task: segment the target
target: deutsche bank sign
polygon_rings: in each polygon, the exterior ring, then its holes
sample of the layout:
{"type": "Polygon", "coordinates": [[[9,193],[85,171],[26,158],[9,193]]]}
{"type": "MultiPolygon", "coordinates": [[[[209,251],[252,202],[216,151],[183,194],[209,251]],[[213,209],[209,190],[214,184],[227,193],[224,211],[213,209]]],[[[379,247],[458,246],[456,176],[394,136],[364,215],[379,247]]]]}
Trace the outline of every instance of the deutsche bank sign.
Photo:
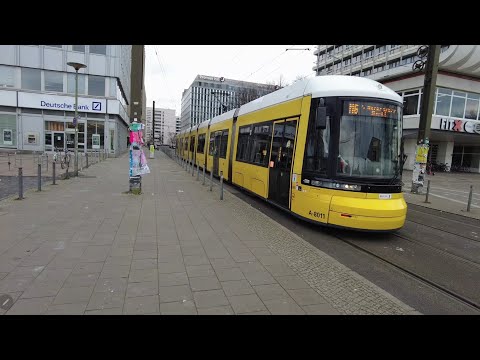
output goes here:
{"type": "MultiPolygon", "coordinates": [[[[71,111],[75,111],[75,101],[74,97],[50,95],[46,94],[24,93],[19,92],[19,97],[18,99],[19,107],[38,108],[45,109],[71,111]]],[[[102,113],[106,113],[106,99],[78,98],[78,111],[85,112],[102,113]]]]}
{"type": "MultiPolygon", "coordinates": [[[[56,109],[75,110],[75,104],[69,104],[65,102],[61,103],[55,103],[47,102],[43,100],[40,101],[40,108],[56,109]]],[[[92,102],[92,104],[90,108],[89,105],[80,105],[79,103],[78,110],[81,111],[89,111],[90,109],[93,111],[101,111],[102,107],[102,106],[101,102],[92,102]]]]}

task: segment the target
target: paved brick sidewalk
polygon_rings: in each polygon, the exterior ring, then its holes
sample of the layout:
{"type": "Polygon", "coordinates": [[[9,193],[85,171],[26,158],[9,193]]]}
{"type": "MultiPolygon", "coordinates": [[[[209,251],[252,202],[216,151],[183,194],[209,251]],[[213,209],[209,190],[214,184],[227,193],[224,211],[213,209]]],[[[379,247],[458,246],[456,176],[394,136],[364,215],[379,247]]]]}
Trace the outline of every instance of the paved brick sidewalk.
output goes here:
{"type": "Polygon", "coordinates": [[[43,192],[29,192],[26,200],[0,201],[0,299],[9,299],[0,314],[307,314],[416,314],[414,310],[306,242],[285,228],[229,193],[220,202],[217,188],[212,192],[160,151],[154,159],[148,159],[152,173],[143,178],[143,195],[137,196],[123,193],[128,189],[128,160],[126,156],[108,160],[84,171],[82,177],[63,181],[57,186],[47,186],[43,192]]]}

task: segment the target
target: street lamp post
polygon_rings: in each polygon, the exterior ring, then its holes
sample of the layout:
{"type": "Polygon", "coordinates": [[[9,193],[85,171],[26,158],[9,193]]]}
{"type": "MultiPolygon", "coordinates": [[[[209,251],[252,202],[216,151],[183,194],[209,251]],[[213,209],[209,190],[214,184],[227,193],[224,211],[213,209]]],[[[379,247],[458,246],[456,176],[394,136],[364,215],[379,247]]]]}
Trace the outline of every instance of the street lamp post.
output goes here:
{"type": "Polygon", "coordinates": [[[78,73],[79,69],[88,67],[85,64],[73,62],[68,62],[67,65],[71,66],[75,69],[76,73],[75,78],[75,111],[74,122],[75,130],[74,151],[74,176],[78,176],[78,73]]]}

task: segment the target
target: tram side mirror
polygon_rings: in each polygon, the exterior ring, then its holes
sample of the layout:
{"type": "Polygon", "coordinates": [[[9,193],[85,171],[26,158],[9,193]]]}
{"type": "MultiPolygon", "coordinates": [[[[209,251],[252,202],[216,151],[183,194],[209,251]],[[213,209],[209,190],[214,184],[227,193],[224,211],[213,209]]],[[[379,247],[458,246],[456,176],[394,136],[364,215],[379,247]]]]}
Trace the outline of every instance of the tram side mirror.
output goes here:
{"type": "Polygon", "coordinates": [[[325,129],[326,127],[327,116],[326,115],[326,107],[322,106],[318,106],[316,110],[316,114],[315,125],[316,129],[325,129]]]}

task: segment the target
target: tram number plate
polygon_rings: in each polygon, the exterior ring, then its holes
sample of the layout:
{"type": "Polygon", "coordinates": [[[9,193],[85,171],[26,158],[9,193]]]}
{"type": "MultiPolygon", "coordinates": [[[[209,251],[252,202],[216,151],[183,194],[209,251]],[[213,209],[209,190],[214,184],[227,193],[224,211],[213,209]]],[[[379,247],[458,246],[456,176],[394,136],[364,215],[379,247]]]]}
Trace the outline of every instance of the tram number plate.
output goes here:
{"type": "Polygon", "coordinates": [[[390,194],[379,194],[379,199],[391,199],[392,197],[392,195],[390,194]]]}
{"type": "Polygon", "coordinates": [[[325,214],[318,212],[313,211],[313,213],[310,209],[309,214],[309,215],[317,218],[325,219],[325,214]]]}

